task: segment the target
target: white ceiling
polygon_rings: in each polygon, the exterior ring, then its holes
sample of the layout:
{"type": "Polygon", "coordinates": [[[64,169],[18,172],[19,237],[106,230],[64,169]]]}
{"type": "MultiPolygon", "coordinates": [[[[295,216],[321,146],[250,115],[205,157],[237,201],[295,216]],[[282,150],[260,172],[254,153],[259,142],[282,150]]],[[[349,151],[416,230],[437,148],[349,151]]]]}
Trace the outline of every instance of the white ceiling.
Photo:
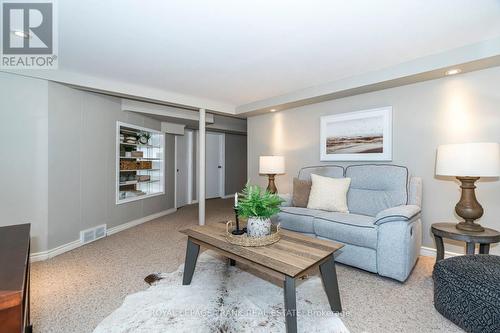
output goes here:
{"type": "Polygon", "coordinates": [[[200,1],[178,0],[161,1],[145,0],[65,0],[58,1],[59,19],[59,71],[81,73],[90,76],[219,101],[236,106],[396,65],[410,60],[500,36],[500,0],[444,0],[438,1],[406,0],[350,1],[332,0],[326,1],[260,0],[246,1],[224,0],[200,1]]]}

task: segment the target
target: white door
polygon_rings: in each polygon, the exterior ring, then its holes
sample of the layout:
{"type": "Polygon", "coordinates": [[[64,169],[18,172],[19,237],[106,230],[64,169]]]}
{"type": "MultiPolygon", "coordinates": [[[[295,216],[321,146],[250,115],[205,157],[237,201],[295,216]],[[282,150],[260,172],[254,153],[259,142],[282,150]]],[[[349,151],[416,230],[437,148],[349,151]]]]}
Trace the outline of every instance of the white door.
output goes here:
{"type": "Polygon", "coordinates": [[[224,134],[220,133],[207,132],[206,135],[206,199],[221,197],[224,195],[224,134]]]}
{"type": "Polygon", "coordinates": [[[189,137],[185,131],[185,135],[175,137],[176,163],[176,207],[181,207],[186,205],[190,203],[189,192],[189,175],[190,169],[189,147],[190,143],[189,137]]]}

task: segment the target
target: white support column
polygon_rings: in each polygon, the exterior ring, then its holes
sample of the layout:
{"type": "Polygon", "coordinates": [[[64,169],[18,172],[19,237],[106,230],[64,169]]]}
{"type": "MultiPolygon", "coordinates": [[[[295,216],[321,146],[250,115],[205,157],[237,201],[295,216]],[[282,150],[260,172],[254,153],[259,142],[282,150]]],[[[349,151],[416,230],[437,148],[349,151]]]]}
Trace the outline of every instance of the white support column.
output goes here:
{"type": "Polygon", "coordinates": [[[205,109],[200,109],[199,112],[199,156],[198,160],[199,166],[199,173],[198,177],[199,187],[198,199],[199,211],[199,225],[204,225],[205,223],[205,174],[205,166],[206,162],[205,158],[206,144],[205,146],[206,136],[205,131],[206,121],[205,123],[206,114],[205,109]]]}

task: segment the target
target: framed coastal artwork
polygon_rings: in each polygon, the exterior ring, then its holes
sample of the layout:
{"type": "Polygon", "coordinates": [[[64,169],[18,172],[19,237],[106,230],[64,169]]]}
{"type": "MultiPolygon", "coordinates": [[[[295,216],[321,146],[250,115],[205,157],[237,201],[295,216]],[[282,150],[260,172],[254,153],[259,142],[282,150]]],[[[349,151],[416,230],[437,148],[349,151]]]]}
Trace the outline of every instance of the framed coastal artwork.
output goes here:
{"type": "Polygon", "coordinates": [[[320,161],[392,161],[392,106],[379,108],[349,113],[338,114],[321,117],[320,124],[320,161]]]}

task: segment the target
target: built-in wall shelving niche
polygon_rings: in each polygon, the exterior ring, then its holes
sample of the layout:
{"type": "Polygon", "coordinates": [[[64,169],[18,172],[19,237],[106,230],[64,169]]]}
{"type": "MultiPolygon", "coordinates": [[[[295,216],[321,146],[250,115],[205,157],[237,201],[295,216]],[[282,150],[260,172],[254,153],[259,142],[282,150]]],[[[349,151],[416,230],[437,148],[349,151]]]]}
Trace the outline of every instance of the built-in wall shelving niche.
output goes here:
{"type": "Polygon", "coordinates": [[[164,194],[165,184],[164,176],[165,160],[165,138],[164,134],[156,130],[125,123],[117,122],[116,133],[116,203],[119,204],[143,199],[164,194]]]}

